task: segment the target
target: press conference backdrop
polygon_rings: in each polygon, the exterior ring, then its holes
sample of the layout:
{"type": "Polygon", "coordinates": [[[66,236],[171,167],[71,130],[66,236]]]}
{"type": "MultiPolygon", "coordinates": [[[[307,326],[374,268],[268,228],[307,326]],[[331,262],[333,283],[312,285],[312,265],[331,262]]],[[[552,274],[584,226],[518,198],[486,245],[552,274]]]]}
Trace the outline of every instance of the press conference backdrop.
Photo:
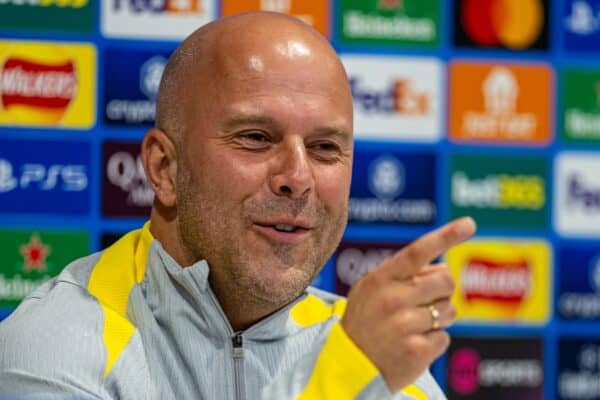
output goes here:
{"type": "Polygon", "coordinates": [[[347,231],[341,244],[314,284],[343,295],[359,276],[419,235],[457,216],[472,215],[480,227],[475,239],[450,251],[445,258],[457,282],[458,323],[452,328],[453,342],[447,354],[433,366],[433,372],[451,399],[600,399],[600,0],[339,0],[334,2],[297,0],[0,0],[0,310],[4,318],[31,289],[58,273],[70,260],[109,245],[119,234],[144,224],[153,198],[141,166],[138,147],[146,129],[152,125],[158,85],[165,63],[178,42],[197,27],[220,16],[260,9],[294,14],[328,36],[346,65],[354,99],[356,148],[347,231]]]}

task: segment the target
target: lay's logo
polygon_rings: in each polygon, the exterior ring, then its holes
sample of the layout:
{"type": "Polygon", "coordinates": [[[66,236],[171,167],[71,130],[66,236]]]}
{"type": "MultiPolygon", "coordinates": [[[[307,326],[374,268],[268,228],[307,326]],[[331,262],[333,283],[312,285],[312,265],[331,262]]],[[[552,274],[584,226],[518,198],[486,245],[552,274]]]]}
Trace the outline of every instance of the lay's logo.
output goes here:
{"type": "Polygon", "coordinates": [[[458,283],[452,301],[456,306],[458,319],[465,321],[492,322],[500,323],[511,322],[541,324],[546,322],[550,314],[551,283],[547,277],[552,276],[552,251],[546,240],[536,239],[475,239],[455,247],[448,251],[446,260],[454,280],[458,283]]]}
{"type": "Polygon", "coordinates": [[[0,115],[0,125],[29,125],[58,126],[78,128],[88,128],[94,124],[95,74],[95,49],[88,45],[63,45],[31,42],[13,43],[0,41],[0,98],[1,102],[0,115]]]}
{"type": "Polygon", "coordinates": [[[77,85],[77,79],[72,61],[67,61],[60,65],[46,65],[15,58],[10,58],[5,61],[0,78],[2,82],[2,90],[1,94],[2,104],[7,110],[16,105],[22,105],[46,109],[56,109],[64,112],[76,93],[77,85]]]}
{"type": "Polygon", "coordinates": [[[531,266],[527,259],[523,258],[519,259],[508,264],[480,257],[473,257],[467,264],[461,277],[461,283],[464,293],[465,298],[469,302],[480,300],[486,300],[508,304],[518,305],[524,301],[531,289],[531,266]]]}

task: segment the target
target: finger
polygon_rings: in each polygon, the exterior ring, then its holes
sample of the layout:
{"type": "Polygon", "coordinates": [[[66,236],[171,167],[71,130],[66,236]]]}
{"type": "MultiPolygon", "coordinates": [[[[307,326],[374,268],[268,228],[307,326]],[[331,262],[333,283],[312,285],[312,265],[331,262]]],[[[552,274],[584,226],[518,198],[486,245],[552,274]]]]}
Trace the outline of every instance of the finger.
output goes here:
{"type": "Polygon", "coordinates": [[[453,221],[421,237],[399,251],[393,256],[387,260],[378,268],[383,274],[387,274],[395,279],[405,279],[414,275],[424,266],[429,264],[451,247],[460,243],[473,235],[476,228],[474,220],[469,217],[464,217],[453,221]]]}
{"type": "Polygon", "coordinates": [[[434,268],[428,267],[426,273],[420,273],[412,277],[412,283],[418,291],[415,297],[415,301],[417,305],[428,305],[440,299],[450,298],[454,292],[455,288],[455,283],[449,270],[446,265],[441,265],[434,268]]]}

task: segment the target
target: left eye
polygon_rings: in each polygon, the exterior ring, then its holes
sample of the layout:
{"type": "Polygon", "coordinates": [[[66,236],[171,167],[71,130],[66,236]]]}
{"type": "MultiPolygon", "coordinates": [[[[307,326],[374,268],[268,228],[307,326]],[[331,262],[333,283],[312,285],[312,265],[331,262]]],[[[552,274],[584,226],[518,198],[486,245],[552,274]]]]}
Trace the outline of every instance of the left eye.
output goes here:
{"type": "Polygon", "coordinates": [[[244,135],[244,137],[253,141],[260,142],[266,142],[268,141],[268,137],[263,133],[259,132],[249,132],[244,135]]]}

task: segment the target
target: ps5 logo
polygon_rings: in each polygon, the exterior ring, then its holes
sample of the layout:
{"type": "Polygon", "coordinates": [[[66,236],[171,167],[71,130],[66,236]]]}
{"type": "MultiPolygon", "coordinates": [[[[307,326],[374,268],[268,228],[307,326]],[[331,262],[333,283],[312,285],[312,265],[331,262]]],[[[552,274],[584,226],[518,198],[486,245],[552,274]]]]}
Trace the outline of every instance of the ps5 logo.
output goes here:
{"type": "Polygon", "coordinates": [[[27,163],[22,165],[18,176],[13,176],[13,166],[8,160],[0,159],[0,193],[6,193],[14,190],[18,188],[22,189],[35,188],[42,191],[49,191],[59,187],[60,190],[76,192],[85,190],[88,185],[88,179],[85,165],[69,165],[53,164],[49,166],[38,163],[27,163]]]}
{"type": "Polygon", "coordinates": [[[369,188],[374,195],[383,200],[393,200],[403,192],[405,183],[405,169],[402,163],[396,158],[390,155],[383,155],[373,161],[369,167],[369,188]]]}

